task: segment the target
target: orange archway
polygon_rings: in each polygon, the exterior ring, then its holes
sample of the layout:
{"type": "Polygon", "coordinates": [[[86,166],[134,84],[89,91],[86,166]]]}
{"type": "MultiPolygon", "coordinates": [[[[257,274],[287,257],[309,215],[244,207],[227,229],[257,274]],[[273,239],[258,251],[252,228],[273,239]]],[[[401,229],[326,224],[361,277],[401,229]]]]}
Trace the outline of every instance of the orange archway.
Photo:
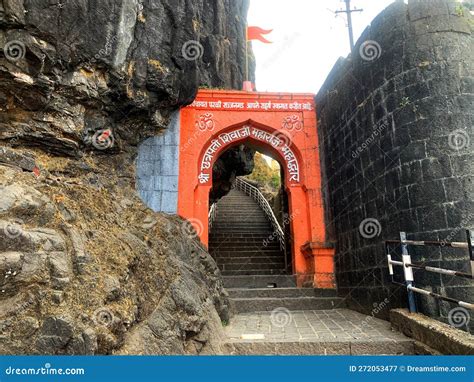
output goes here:
{"type": "Polygon", "coordinates": [[[292,252],[293,270],[299,286],[311,284],[321,288],[334,288],[334,266],[333,262],[334,250],[327,243],[321,188],[321,178],[314,98],[311,94],[264,93],[232,91],[200,90],[194,103],[180,110],[180,139],[178,197],[178,214],[192,222],[195,226],[203,243],[208,245],[208,225],[209,193],[212,186],[212,167],[216,159],[227,149],[238,144],[249,143],[272,156],[280,162],[285,172],[284,181],[289,203],[290,229],[293,245],[292,252]]]}

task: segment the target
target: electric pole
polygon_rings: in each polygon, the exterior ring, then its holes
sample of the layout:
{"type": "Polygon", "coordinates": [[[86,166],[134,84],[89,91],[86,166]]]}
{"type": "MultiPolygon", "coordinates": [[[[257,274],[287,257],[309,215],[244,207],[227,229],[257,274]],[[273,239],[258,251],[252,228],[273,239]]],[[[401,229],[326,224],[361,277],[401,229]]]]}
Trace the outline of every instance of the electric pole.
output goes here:
{"type": "Polygon", "coordinates": [[[352,20],[351,13],[354,12],[361,12],[364,10],[362,9],[356,9],[358,8],[351,9],[351,5],[350,4],[351,0],[344,0],[346,5],[346,10],[343,10],[335,11],[336,14],[341,13],[346,13],[347,15],[347,21],[349,33],[350,49],[352,53],[352,51],[354,47],[354,40],[353,35],[352,20]]]}

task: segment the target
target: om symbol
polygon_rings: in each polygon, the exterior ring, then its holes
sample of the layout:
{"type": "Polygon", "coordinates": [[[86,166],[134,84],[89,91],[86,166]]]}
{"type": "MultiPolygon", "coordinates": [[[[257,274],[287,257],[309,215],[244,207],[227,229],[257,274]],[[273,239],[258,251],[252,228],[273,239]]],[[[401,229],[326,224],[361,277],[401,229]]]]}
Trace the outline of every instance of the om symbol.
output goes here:
{"type": "Polygon", "coordinates": [[[198,121],[196,121],[196,127],[200,130],[202,131],[207,130],[211,131],[214,129],[215,125],[213,118],[213,114],[211,113],[207,113],[200,115],[198,121]]]}
{"type": "Polygon", "coordinates": [[[294,130],[299,131],[303,129],[303,124],[302,122],[297,115],[291,115],[293,116],[288,116],[283,119],[282,124],[282,128],[286,129],[292,131],[290,130],[296,129],[294,130]]]}

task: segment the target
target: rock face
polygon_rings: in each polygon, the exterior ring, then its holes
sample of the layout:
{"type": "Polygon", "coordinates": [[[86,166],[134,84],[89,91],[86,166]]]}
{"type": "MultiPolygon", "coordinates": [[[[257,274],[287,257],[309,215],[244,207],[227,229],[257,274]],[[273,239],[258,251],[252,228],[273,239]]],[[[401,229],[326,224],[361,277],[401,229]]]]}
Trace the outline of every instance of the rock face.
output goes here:
{"type": "Polygon", "coordinates": [[[210,204],[216,202],[230,191],[236,177],[251,174],[254,168],[254,161],[255,149],[244,145],[241,145],[237,147],[231,148],[223,153],[216,161],[213,167],[213,185],[210,194],[210,204]]]}
{"type": "Polygon", "coordinates": [[[38,176],[14,167],[0,166],[0,354],[42,353],[51,354],[103,354],[118,353],[143,354],[220,352],[221,320],[228,320],[228,302],[215,263],[198,241],[191,225],[176,218],[154,213],[143,206],[134,194],[133,179],[123,179],[123,173],[109,172],[106,165],[97,168],[78,160],[66,159],[61,163],[55,158],[44,156],[35,162],[41,172],[38,176]]]}
{"type": "MultiPolygon", "coordinates": [[[[323,162],[326,200],[330,212],[328,217],[337,245],[336,269],[339,291],[346,297],[350,307],[370,314],[385,297],[390,296],[390,305],[377,313],[388,318],[388,308],[406,306],[406,290],[392,284],[388,274],[383,240],[399,238],[399,231],[406,231],[410,240],[466,241],[465,229],[474,229],[473,149],[474,139],[472,108],[473,86],[472,16],[456,2],[444,0],[429,1],[411,0],[406,4],[400,1],[394,3],[378,16],[361,36],[351,56],[337,63],[317,97],[321,151],[323,162]]],[[[465,301],[474,301],[474,287],[463,279],[425,272],[415,272],[415,284],[425,289],[465,301]]],[[[436,267],[470,272],[468,252],[460,249],[410,247],[413,261],[436,267]]],[[[447,320],[454,305],[419,295],[418,306],[424,314],[447,320]]],[[[395,257],[400,256],[398,247],[391,250],[395,257]]]]}
{"type": "Polygon", "coordinates": [[[0,103],[0,354],[85,354],[220,353],[221,321],[228,320],[228,302],[215,264],[196,238],[196,233],[190,224],[176,217],[153,213],[136,197],[134,165],[137,144],[166,126],[173,110],[192,101],[198,86],[240,88],[243,79],[244,35],[247,1],[107,1],[69,0],[65,2],[4,0],[0,5],[0,103]]]}
{"type": "Polygon", "coordinates": [[[0,85],[0,98],[3,112],[0,121],[0,139],[19,145],[38,146],[55,154],[78,156],[84,146],[91,146],[93,134],[100,129],[112,128],[116,148],[135,144],[154,131],[167,125],[170,110],[192,101],[199,86],[241,88],[244,72],[245,48],[244,31],[248,1],[161,1],[111,0],[96,2],[88,0],[55,1],[39,0],[25,2],[13,0],[4,0],[0,6],[0,43],[4,56],[1,62],[2,81],[0,85]]]}

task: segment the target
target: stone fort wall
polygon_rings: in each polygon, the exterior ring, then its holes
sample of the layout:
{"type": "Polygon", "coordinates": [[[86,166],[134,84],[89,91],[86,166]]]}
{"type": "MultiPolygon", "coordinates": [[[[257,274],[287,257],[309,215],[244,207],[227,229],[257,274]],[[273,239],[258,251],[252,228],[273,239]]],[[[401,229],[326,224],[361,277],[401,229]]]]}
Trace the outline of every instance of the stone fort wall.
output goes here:
{"type": "MultiPolygon", "coordinates": [[[[392,284],[387,271],[383,240],[398,238],[399,231],[407,231],[409,239],[466,241],[465,228],[474,228],[474,204],[473,67],[472,16],[455,2],[443,0],[410,0],[407,4],[398,0],[378,16],[360,37],[351,56],[337,62],[316,98],[318,112],[325,201],[329,208],[326,216],[332,239],[337,243],[336,256],[337,281],[340,295],[347,296],[350,308],[387,318],[389,308],[407,305],[405,288],[392,284]],[[388,296],[389,304],[382,303],[388,296]]],[[[415,270],[415,284],[423,288],[469,302],[474,302],[474,287],[472,281],[415,270]]],[[[410,247],[413,261],[444,268],[470,272],[467,250],[410,247]]],[[[447,314],[455,305],[417,296],[419,309],[425,314],[446,320],[447,314]]]]}

